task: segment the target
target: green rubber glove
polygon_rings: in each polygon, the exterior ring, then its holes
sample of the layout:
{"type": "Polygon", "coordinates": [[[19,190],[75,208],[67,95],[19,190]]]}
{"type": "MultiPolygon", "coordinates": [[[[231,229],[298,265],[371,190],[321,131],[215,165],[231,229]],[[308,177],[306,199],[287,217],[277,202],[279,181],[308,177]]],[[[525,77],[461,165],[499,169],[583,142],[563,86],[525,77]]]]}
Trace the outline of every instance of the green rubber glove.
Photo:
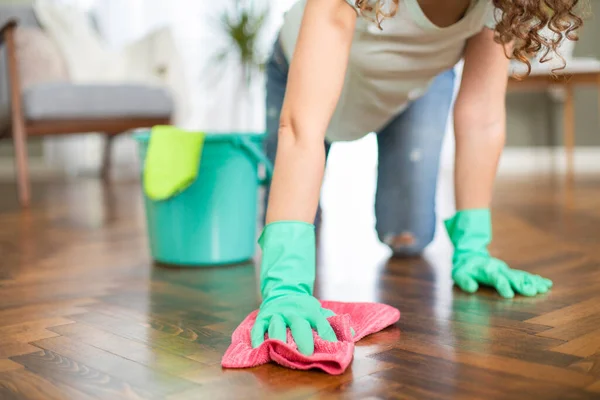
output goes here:
{"type": "Polygon", "coordinates": [[[548,279],[522,271],[509,268],[506,263],[490,256],[487,247],[491,241],[492,232],[491,223],[491,217],[489,209],[460,210],[452,218],[445,221],[445,227],[454,246],[452,277],[454,282],[463,290],[470,293],[476,292],[480,284],[494,287],[503,298],[513,298],[516,292],[525,296],[532,296],[545,293],[552,287],[553,283],[548,279]]]}
{"type": "Polygon", "coordinates": [[[282,221],[266,225],[259,239],[259,244],[263,252],[260,275],[261,291],[263,300],[251,333],[252,346],[257,347],[264,342],[264,335],[268,332],[268,338],[286,342],[287,328],[289,327],[300,352],[306,355],[312,355],[314,351],[313,328],[324,341],[337,342],[337,338],[327,318],[334,315],[333,311],[322,308],[320,303],[313,295],[316,267],[316,242],[314,225],[303,222],[289,221],[282,221]]]}

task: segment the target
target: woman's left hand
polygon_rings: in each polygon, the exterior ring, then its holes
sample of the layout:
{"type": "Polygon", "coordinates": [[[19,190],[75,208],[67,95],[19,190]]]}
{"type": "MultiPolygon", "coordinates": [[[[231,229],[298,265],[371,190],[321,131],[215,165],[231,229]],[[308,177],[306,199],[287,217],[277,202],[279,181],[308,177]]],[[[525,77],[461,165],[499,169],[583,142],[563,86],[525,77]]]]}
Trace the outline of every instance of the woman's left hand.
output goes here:
{"type": "Polygon", "coordinates": [[[487,247],[491,239],[491,218],[489,209],[460,210],[453,218],[445,221],[446,229],[455,248],[453,259],[452,277],[455,283],[463,290],[470,293],[476,292],[480,285],[493,286],[503,298],[514,298],[515,292],[525,296],[532,296],[545,293],[554,285],[551,280],[524,271],[512,269],[504,262],[489,255],[487,247]]]}
{"type": "Polygon", "coordinates": [[[552,281],[538,275],[534,275],[524,271],[512,269],[504,262],[498,259],[492,257],[486,256],[464,254],[454,262],[452,273],[452,277],[455,283],[463,290],[470,293],[475,293],[478,289],[480,284],[494,287],[503,298],[512,298],[517,293],[526,296],[533,296],[546,293],[553,285],[552,281]]]}

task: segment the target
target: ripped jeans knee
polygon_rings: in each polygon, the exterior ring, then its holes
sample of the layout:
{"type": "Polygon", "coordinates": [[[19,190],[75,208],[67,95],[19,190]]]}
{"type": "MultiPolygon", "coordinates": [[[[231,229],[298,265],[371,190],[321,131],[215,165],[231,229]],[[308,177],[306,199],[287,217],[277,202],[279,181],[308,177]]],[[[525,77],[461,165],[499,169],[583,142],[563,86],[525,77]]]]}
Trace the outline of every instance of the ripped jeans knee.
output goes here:
{"type": "Polygon", "coordinates": [[[434,236],[434,232],[420,233],[414,233],[408,230],[398,232],[378,232],[378,236],[381,242],[387,245],[392,251],[396,257],[409,257],[420,256],[428,245],[433,241],[434,236]]]}

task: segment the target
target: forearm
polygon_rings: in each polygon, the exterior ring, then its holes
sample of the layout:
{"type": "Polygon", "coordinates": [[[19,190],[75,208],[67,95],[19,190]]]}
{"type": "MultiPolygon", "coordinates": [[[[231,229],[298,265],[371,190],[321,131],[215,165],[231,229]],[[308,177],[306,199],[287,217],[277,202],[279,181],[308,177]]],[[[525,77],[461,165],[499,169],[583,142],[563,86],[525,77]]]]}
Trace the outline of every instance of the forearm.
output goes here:
{"type": "Polygon", "coordinates": [[[505,96],[507,84],[509,60],[505,57],[505,50],[494,41],[494,32],[486,28],[477,35],[468,40],[465,52],[465,60],[461,85],[454,107],[454,124],[456,148],[455,159],[455,197],[457,210],[490,208],[494,181],[500,156],[505,142],[506,120],[505,96]]]}
{"type": "Polygon", "coordinates": [[[455,167],[455,198],[457,210],[490,208],[494,182],[500,157],[505,141],[505,127],[504,116],[500,115],[496,121],[486,123],[478,122],[476,118],[461,118],[455,119],[455,138],[456,144],[455,167]]]}
{"type": "Polygon", "coordinates": [[[324,140],[326,130],[340,95],[344,79],[356,17],[355,12],[342,0],[308,0],[302,24],[288,77],[288,84],[282,110],[274,172],[272,180],[266,219],[267,223],[282,220],[293,220],[313,223],[317,210],[325,163],[324,140]]]}

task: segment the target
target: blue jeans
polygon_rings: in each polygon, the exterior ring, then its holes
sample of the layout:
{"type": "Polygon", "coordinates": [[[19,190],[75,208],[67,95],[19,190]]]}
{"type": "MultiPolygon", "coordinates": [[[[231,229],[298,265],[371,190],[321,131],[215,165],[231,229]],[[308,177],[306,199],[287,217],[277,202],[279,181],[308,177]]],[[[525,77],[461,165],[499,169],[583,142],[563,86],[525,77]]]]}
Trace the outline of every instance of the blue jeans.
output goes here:
{"type": "MultiPolygon", "coordinates": [[[[426,93],[411,103],[403,112],[396,116],[377,134],[378,146],[378,175],[375,205],[376,229],[379,239],[390,247],[396,256],[418,256],[434,238],[436,223],[436,211],[435,202],[438,171],[441,149],[452,102],[455,74],[453,69],[449,69],[436,77],[426,93]]],[[[277,40],[267,66],[266,107],[267,116],[266,125],[268,135],[265,145],[265,151],[269,159],[274,163],[277,146],[277,138],[280,115],[287,83],[288,63],[277,40]]],[[[325,152],[329,153],[330,143],[324,142],[325,152]]],[[[319,210],[315,223],[319,222],[320,214],[319,210]]],[[[266,194],[268,199],[268,187],[266,194]]]]}

